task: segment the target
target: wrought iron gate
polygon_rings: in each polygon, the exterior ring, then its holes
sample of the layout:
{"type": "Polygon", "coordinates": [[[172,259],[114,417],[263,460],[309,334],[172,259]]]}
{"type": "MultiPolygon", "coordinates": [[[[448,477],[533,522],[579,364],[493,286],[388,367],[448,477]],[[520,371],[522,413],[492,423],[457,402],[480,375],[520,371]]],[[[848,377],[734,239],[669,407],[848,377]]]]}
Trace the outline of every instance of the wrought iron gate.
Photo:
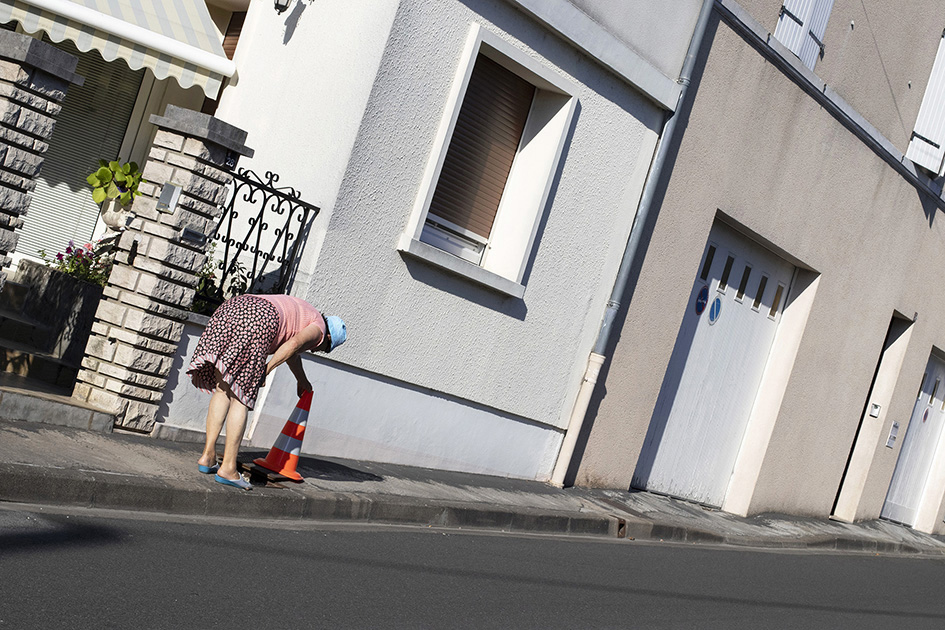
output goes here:
{"type": "Polygon", "coordinates": [[[216,228],[210,237],[208,263],[200,275],[195,300],[194,311],[209,314],[227,298],[244,293],[287,293],[297,270],[298,257],[312,221],[318,214],[319,208],[302,200],[300,192],[293,188],[276,186],[280,176],[268,170],[263,179],[250,169],[238,169],[233,175],[231,190],[216,228]]]}

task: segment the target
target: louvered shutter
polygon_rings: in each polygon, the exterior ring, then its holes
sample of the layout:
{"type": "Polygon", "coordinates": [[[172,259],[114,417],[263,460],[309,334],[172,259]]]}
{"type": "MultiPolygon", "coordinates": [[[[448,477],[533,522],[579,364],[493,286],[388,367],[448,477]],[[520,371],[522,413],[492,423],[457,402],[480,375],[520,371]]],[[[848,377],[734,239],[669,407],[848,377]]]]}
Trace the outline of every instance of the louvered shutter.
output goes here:
{"type": "Polygon", "coordinates": [[[480,55],[476,61],[430,206],[429,214],[433,220],[440,218],[457,227],[488,239],[511,167],[517,151],[535,92],[534,86],[487,57],[480,55]]]}
{"type": "Polygon", "coordinates": [[[813,69],[821,52],[821,47],[834,0],[785,0],[774,35],[778,40],[798,56],[807,68],[813,69]]]}
{"type": "Polygon", "coordinates": [[[785,0],[779,18],[774,34],[775,38],[797,55],[806,33],[804,26],[813,9],[816,0],[785,0]]]}
{"type": "Polygon", "coordinates": [[[84,85],[69,87],[49,145],[17,247],[18,253],[34,256],[43,248],[50,256],[62,251],[71,239],[82,245],[91,238],[99,213],[99,207],[92,200],[86,177],[98,165],[98,159],[112,160],[118,157],[140,86],[144,71],[132,71],[124,61],[105,62],[98,52],[80,53],[70,41],[53,45],[79,58],[76,73],[84,77],[84,85]]]}
{"type": "Polygon", "coordinates": [[[806,25],[807,29],[806,35],[803,39],[798,55],[801,60],[808,68],[813,69],[821,53],[826,26],[831,12],[834,0],[816,0],[811,15],[806,25]]]}
{"type": "Polygon", "coordinates": [[[906,155],[912,161],[940,175],[943,173],[943,159],[945,159],[945,32],[940,42],[930,77],[919,111],[913,134],[906,155]]]}

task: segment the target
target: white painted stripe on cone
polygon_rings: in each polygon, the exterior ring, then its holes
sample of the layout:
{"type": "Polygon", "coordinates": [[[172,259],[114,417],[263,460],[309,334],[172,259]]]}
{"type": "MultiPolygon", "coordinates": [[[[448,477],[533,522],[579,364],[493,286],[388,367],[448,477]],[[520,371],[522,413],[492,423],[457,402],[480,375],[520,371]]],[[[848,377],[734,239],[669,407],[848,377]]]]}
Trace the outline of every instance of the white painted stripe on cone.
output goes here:
{"type": "Polygon", "coordinates": [[[273,448],[277,449],[290,454],[291,455],[299,455],[301,447],[301,441],[290,437],[284,434],[280,434],[275,443],[273,448]]]}

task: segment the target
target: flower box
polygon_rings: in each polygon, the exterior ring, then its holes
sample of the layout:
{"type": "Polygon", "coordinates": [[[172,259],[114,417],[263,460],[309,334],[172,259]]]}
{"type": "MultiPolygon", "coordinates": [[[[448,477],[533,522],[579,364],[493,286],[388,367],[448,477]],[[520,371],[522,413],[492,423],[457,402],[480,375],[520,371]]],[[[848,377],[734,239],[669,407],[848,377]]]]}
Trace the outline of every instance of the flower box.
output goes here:
{"type": "Polygon", "coordinates": [[[18,266],[15,281],[30,288],[23,306],[23,314],[49,330],[44,348],[38,348],[59,358],[65,363],[79,365],[83,357],[96,311],[103,292],[103,287],[79,280],[43,264],[23,259],[18,266]]]}

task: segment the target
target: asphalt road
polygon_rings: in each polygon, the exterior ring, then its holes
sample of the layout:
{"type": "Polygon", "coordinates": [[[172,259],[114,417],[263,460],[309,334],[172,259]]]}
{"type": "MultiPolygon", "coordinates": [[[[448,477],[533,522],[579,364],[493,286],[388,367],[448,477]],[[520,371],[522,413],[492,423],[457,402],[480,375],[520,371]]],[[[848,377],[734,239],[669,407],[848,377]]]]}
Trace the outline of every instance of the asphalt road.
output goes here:
{"type": "Polygon", "coordinates": [[[426,529],[203,520],[83,511],[53,511],[0,504],[0,629],[154,628],[275,630],[285,628],[721,628],[858,628],[945,628],[944,559],[761,551],[593,539],[487,534],[426,529]]]}

